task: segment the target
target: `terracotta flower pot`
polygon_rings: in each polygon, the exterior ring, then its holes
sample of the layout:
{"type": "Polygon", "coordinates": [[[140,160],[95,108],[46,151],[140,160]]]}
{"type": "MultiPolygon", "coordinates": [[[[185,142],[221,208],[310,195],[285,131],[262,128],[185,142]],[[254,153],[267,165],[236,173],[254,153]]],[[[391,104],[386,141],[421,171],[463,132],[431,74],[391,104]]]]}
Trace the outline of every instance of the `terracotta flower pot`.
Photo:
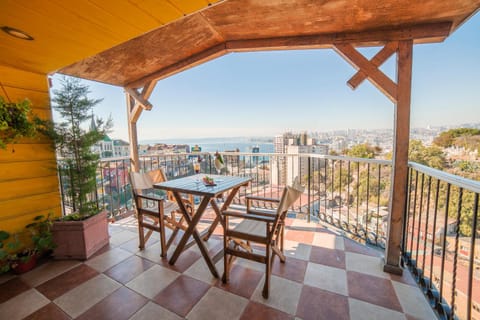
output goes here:
{"type": "Polygon", "coordinates": [[[97,251],[109,243],[107,212],[106,210],[83,221],[54,221],[52,228],[53,237],[55,244],[58,246],[54,249],[53,256],[56,259],[76,259],[85,260],[92,256],[97,251]]]}
{"type": "Polygon", "coordinates": [[[14,262],[12,267],[12,271],[16,274],[22,274],[27,272],[31,270],[36,266],[37,262],[37,254],[30,256],[29,259],[24,262],[23,262],[19,260],[14,262]]]}

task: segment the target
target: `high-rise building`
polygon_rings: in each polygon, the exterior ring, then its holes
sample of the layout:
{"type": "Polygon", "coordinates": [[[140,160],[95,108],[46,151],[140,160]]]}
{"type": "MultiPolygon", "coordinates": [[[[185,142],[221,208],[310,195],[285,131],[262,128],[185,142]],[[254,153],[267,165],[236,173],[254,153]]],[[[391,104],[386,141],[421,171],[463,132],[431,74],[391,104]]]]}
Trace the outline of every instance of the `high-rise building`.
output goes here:
{"type": "Polygon", "coordinates": [[[315,139],[309,138],[306,132],[301,134],[295,134],[288,132],[274,137],[274,143],[275,153],[279,154],[272,159],[272,185],[279,185],[292,184],[294,179],[298,176],[301,178],[305,177],[308,173],[308,156],[300,156],[303,154],[328,154],[328,146],[326,145],[316,143],[315,139]]]}

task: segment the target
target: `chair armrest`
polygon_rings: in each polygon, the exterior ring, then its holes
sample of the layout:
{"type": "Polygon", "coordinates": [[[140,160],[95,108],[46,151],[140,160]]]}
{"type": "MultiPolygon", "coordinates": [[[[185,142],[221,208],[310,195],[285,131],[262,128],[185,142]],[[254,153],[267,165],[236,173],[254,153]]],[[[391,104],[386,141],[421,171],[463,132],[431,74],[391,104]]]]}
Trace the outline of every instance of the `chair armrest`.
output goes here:
{"type": "Polygon", "coordinates": [[[275,203],[279,203],[280,201],[280,199],[276,198],[269,198],[257,196],[246,196],[247,201],[252,201],[250,200],[258,201],[271,202],[275,203]]]}
{"type": "Polygon", "coordinates": [[[245,219],[258,221],[265,222],[274,222],[276,217],[262,216],[248,213],[235,211],[231,211],[225,210],[226,211],[222,211],[222,214],[229,217],[236,217],[245,219]]]}

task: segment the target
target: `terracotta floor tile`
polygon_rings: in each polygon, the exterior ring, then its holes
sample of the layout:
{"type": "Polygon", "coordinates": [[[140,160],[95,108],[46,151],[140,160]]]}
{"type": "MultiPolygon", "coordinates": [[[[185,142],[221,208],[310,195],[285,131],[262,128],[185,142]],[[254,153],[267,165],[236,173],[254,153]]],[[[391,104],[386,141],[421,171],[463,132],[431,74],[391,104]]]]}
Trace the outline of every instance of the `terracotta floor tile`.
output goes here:
{"type": "Polygon", "coordinates": [[[347,271],[347,279],[349,296],[353,298],[375,304],[387,308],[402,312],[402,308],[396,294],[393,286],[391,280],[381,278],[353,271],[347,271]]]}
{"type": "Polygon", "coordinates": [[[168,268],[178,272],[182,273],[192,266],[197,260],[201,258],[201,255],[197,252],[193,250],[188,250],[183,252],[182,252],[177,260],[174,265],[170,265],[169,262],[170,256],[165,257],[167,258],[162,258],[159,263],[161,265],[168,268]]]}
{"type": "Polygon", "coordinates": [[[303,260],[297,259],[291,257],[287,257],[285,263],[281,263],[279,258],[275,257],[272,268],[272,274],[294,281],[298,282],[303,283],[305,274],[307,268],[308,262],[303,260]]]}
{"type": "Polygon", "coordinates": [[[345,247],[345,251],[353,252],[372,256],[377,257],[381,257],[382,255],[383,254],[379,251],[375,249],[369,247],[363,244],[361,244],[349,239],[345,239],[344,242],[345,247]]]}
{"type": "Polygon", "coordinates": [[[393,274],[390,274],[391,279],[395,281],[410,285],[415,286],[417,286],[417,284],[413,277],[408,269],[403,269],[403,272],[401,276],[393,274]]]}
{"type": "Polygon", "coordinates": [[[278,310],[256,302],[250,301],[244,311],[239,320],[266,320],[264,319],[273,320],[284,320],[293,319],[294,317],[288,314],[278,310]]]}
{"type": "Polygon", "coordinates": [[[265,273],[238,265],[234,264],[231,268],[229,275],[229,282],[225,284],[219,279],[216,284],[216,286],[222,289],[227,291],[249,299],[252,295],[256,288],[259,282],[265,273]]]}
{"type": "Polygon", "coordinates": [[[167,309],[183,317],[185,317],[197,302],[201,299],[211,286],[202,281],[191,278],[187,276],[181,275],[157,295],[153,299],[154,302],[167,309]]]}
{"type": "Polygon", "coordinates": [[[49,304],[38,310],[27,317],[23,320],[53,320],[51,319],[60,320],[68,320],[72,318],[70,317],[57,306],[53,303],[49,303],[49,304]]]}
{"type": "Polygon", "coordinates": [[[15,278],[1,284],[0,285],[0,303],[2,303],[12,298],[17,295],[30,289],[30,286],[28,285],[19,278],[15,276],[15,278]]]}
{"type": "Polygon", "coordinates": [[[137,256],[133,256],[116,265],[103,273],[108,276],[123,284],[125,284],[140,274],[154,265],[154,263],[148,260],[141,258],[137,256]]]}
{"type": "Polygon", "coordinates": [[[319,264],[321,264],[333,267],[345,269],[345,252],[340,250],[324,248],[315,246],[312,246],[310,257],[310,261],[319,264]]]}
{"type": "Polygon", "coordinates": [[[125,287],[121,287],[105,298],[96,304],[77,318],[75,319],[82,320],[98,319],[107,320],[109,319],[114,320],[128,319],[148,302],[146,298],[125,287]]]}
{"type": "Polygon", "coordinates": [[[97,271],[84,264],[82,264],[44,283],[36,288],[37,290],[51,300],[53,300],[70,290],[96,276],[98,273],[97,271]]]}
{"type": "Polygon", "coordinates": [[[299,242],[306,244],[311,244],[313,241],[314,236],[314,232],[295,229],[287,229],[289,230],[285,230],[285,239],[287,240],[299,242]]]}
{"type": "MultiPolygon", "coordinates": [[[[136,239],[132,239],[120,245],[119,247],[132,253],[136,253],[141,250],[140,249],[139,246],[139,242],[138,238],[134,238],[136,239]]],[[[150,241],[147,243],[150,244],[150,241]]]]}
{"type": "Polygon", "coordinates": [[[338,320],[350,320],[348,301],[348,298],[345,296],[322,290],[318,288],[312,287],[305,285],[302,290],[297,309],[296,315],[304,320],[316,319],[321,320],[329,320],[333,319],[338,320]]]}

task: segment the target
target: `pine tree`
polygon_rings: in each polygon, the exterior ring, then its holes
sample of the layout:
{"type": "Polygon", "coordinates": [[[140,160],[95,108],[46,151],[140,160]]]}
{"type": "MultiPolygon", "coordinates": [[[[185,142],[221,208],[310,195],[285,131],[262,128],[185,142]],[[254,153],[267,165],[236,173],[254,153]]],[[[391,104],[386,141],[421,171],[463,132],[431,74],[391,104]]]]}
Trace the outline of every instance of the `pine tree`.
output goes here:
{"type": "Polygon", "coordinates": [[[90,92],[87,85],[83,85],[77,78],[63,78],[61,90],[53,90],[54,96],[52,100],[54,109],[59,112],[62,119],[59,123],[55,124],[54,137],[57,153],[64,159],[60,174],[69,180],[63,183],[64,192],[70,195],[72,207],[75,214],[70,217],[74,219],[84,219],[99,212],[96,200],[96,172],[100,156],[92,151],[92,147],[102,139],[111,127],[111,119],[104,121],[97,118],[94,127],[87,130],[81,126],[92,118],[91,111],[103,99],[91,99],[87,96],[90,92]]]}

